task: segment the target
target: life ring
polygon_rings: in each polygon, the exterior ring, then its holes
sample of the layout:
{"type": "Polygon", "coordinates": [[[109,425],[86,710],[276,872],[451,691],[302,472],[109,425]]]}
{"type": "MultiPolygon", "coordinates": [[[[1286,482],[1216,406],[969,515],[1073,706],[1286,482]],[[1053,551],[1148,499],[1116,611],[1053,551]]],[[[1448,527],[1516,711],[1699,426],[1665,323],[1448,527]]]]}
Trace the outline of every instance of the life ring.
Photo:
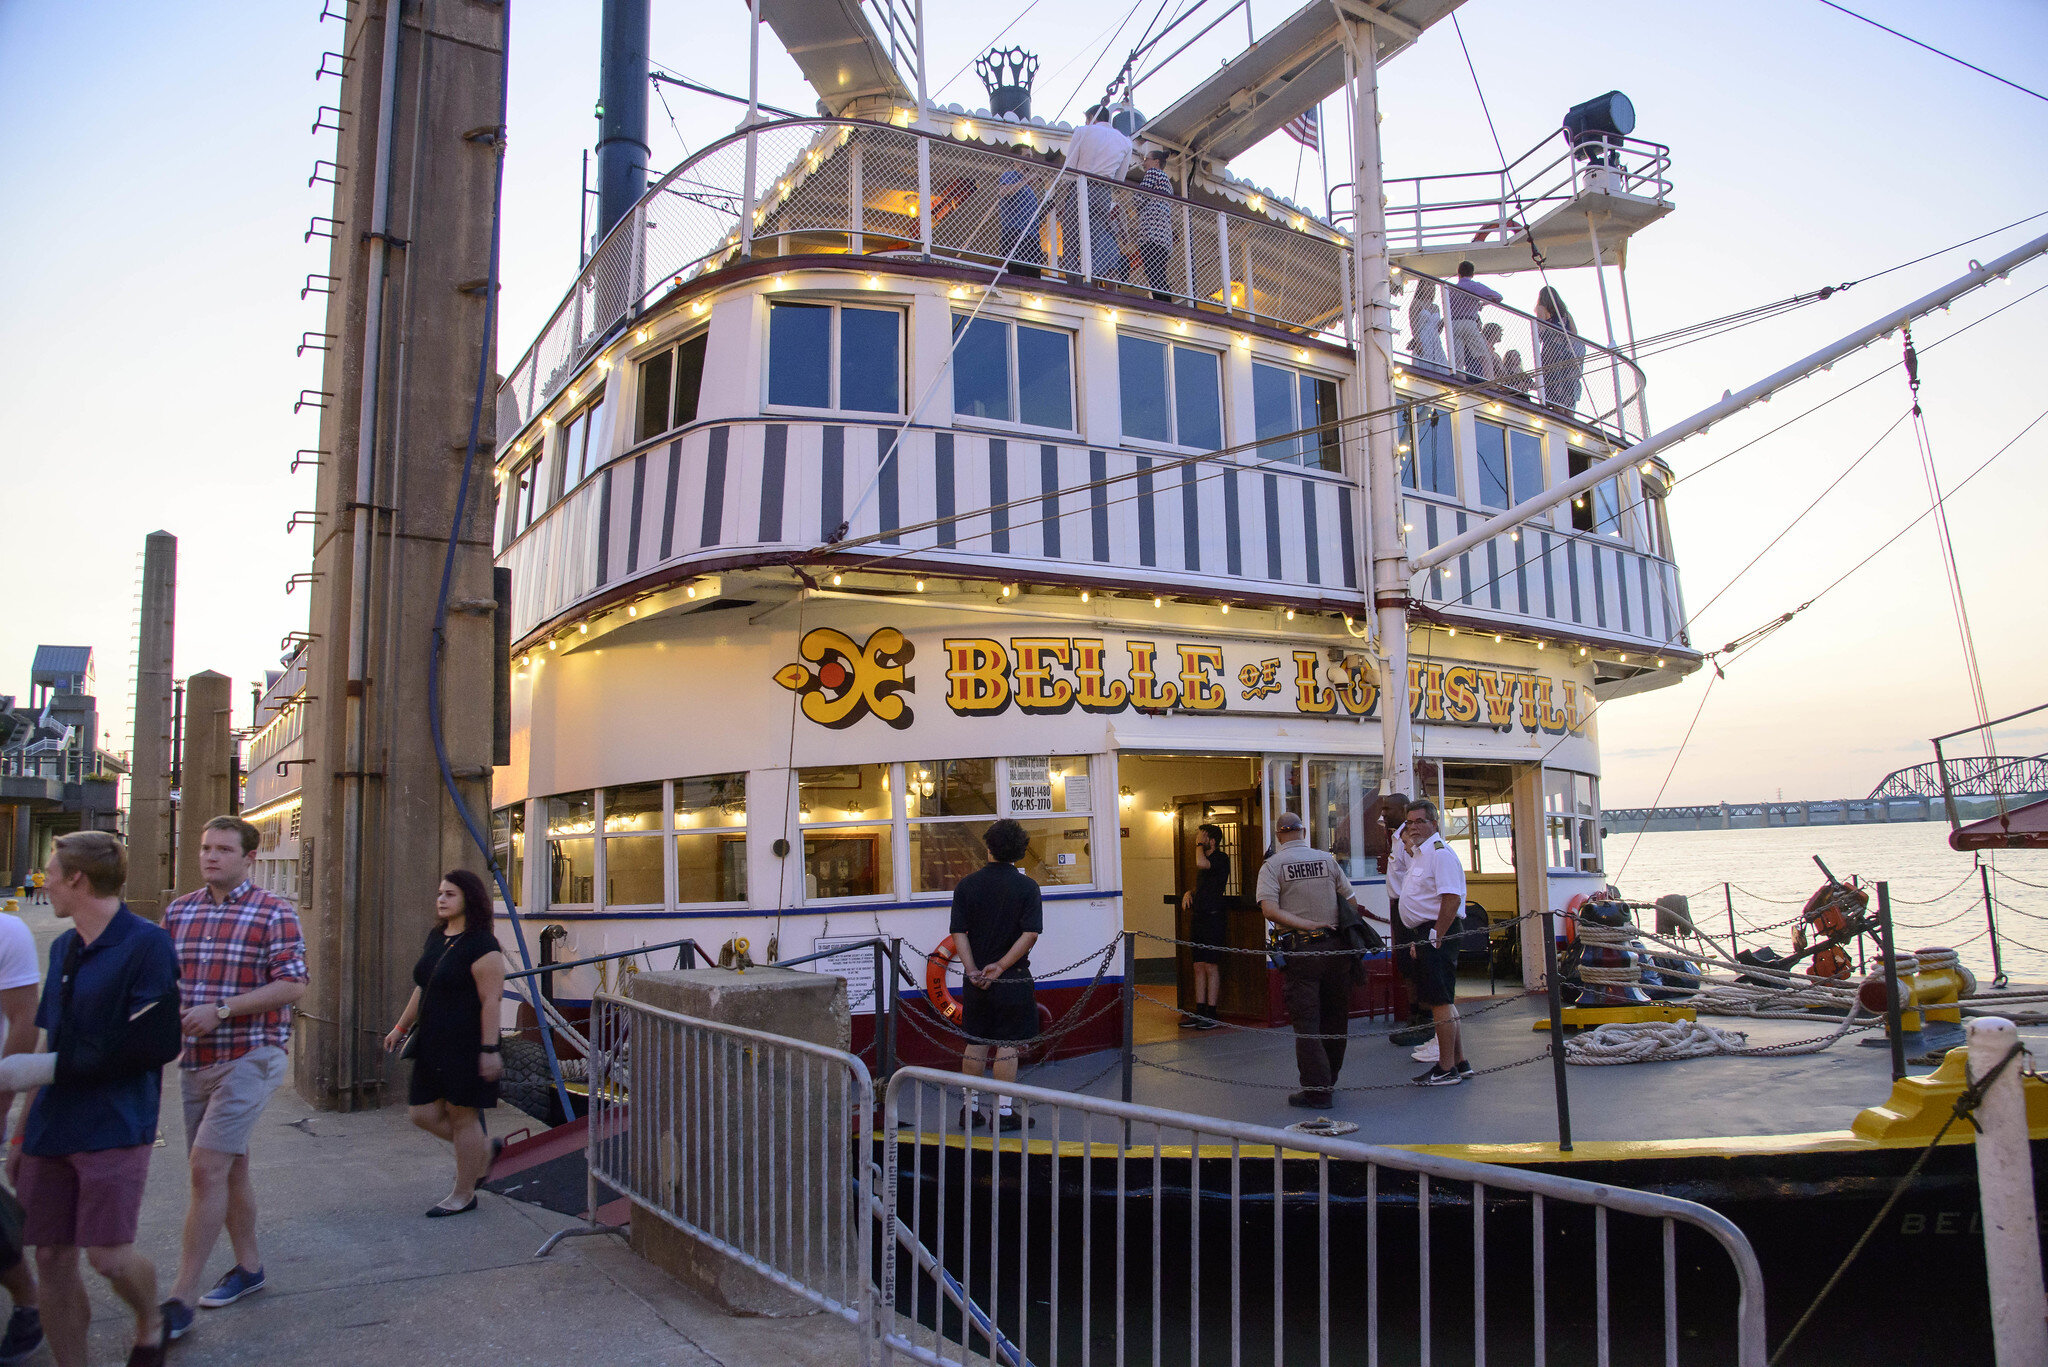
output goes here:
{"type": "Polygon", "coordinates": [[[925,992],[928,1000],[945,1020],[956,1023],[963,1017],[963,1006],[950,992],[947,982],[947,970],[958,961],[952,938],[949,934],[944,940],[927,955],[927,968],[925,978],[925,992]]]}
{"type": "Polygon", "coordinates": [[[1586,905],[1595,899],[1589,894],[1582,893],[1573,896],[1568,902],[1564,910],[1564,939],[1568,947],[1576,942],[1578,912],[1586,905]]]}

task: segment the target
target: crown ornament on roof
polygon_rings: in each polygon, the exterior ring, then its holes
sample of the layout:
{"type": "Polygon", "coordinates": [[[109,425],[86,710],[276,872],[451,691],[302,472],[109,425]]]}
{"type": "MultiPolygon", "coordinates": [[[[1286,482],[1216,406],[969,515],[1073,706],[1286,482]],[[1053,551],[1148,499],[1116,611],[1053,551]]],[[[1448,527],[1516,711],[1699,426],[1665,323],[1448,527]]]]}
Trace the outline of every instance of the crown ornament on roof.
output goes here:
{"type": "Polygon", "coordinates": [[[1017,46],[1006,49],[993,48],[975,61],[975,69],[988,91],[990,113],[998,117],[1009,115],[1021,120],[1029,120],[1031,88],[1039,65],[1038,57],[1017,46]]]}

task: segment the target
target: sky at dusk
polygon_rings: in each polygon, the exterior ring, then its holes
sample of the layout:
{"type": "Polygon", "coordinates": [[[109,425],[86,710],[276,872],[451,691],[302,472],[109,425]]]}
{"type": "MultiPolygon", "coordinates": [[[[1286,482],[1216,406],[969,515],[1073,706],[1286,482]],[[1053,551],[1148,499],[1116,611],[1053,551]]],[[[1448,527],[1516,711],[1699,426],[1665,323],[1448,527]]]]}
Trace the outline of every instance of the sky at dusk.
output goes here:
{"type": "MultiPolygon", "coordinates": [[[[316,445],[316,421],[292,402],[321,379],[317,353],[293,348],[325,322],[321,297],[298,298],[326,243],[302,237],[328,200],[307,178],[333,142],[308,128],[338,89],[313,73],[342,34],[313,1],[152,5],[0,3],[0,389],[9,417],[0,571],[11,593],[0,649],[0,692],[23,692],[36,643],[93,645],[106,708],[125,716],[141,539],[161,527],[181,537],[176,672],[226,671],[242,697],[304,620],[306,597],[284,588],[311,556],[310,534],[284,528],[314,498],[311,472],[286,473],[295,449],[316,445]]],[[[1865,282],[1793,315],[1646,360],[1651,426],[1666,425],[2048,228],[2048,217],[1876,280],[1874,273],[2048,209],[2048,105],[1808,0],[1530,5],[1472,0],[1458,15],[1498,138],[1511,159],[1554,130],[1565,107],[1614,87],[1631,95],[1642,136],[1671,146],[1677,210],[1631,244],[1628,283],[1639,337],[1832,284],[1865,282]]],[[[1608,805],[1682,801],[1861,795],[1891,769],[1932,758],[1926,739],[1974,720],[1932,524],[1924,523],[1707,686],[1713,671],[1600,712],[1608,805]]],[[[1665,453],[1682,477],[1669,509],[1688,604],[1698,610],[1693,643],[1709,649],[1797,608],[1928,507],[1910,427],[1901,425],[1754,569],[1748,563],[1907,410],[1895,340],[1665,453]],[[1762,434],[1890,366],[1891,372],[1776,435],[1762,434]]],[[[579,151],[594,140],[599,0],[515,0],[500,366],[514,362],[567,287],[577,264],[579,151]]],[[[2048,422],[2043,422],[1951,501],[1951,524],[1993,716],[2045,702],[2040,511],[2048,505],[2048,422]]],[[[1922,400],[1943,485],[1952,486],[2042,414],[2041,339],[2048,317],[2047,260],[1923,323],[1922,400]]],[[[1500,166],[1465,55],[1448,21],[1382,71],[1388,177],[1500,166]]],[[[1040,53],[1037,112],[1072,117],[1097,94],[1151,16],[1078,0],[1040,0],[1004,38],[1040,53]]],[[[1864,0],[1862,12],[2036,89],[2048,90],[2048,9],[2015,0],[1936,7],[1864,0]]],[[[744,6],[655,0],[653,58],[698,81],[745,90],[744,6]]],[[[935,86],[962,69],[1025,5],[926,0],[935,86]]],[[[740,108],[673,90],[650,106],[654,162],[664,168],[734,128],[740,108]]],[[[1277,136],[1232,169],[1306,205],[1322,200],[1319,168],[1277,136]]],[[[1138,93],[1149,111],[1244,43],[1238,15],[1138,93]]],[[[792,108],[812,107],[795,67],[764,33],[763,99],[792,108]]],[[[1585,332],[1598,335],[1599,297],[1590,271],[1554,274],[1585,332]]],[[[973,108],[986,97],[969,71],[938,96],[973,108]]],[[[1527,273],[1491,282],[1525,309],[1540,281],[1527,273]]],[[[1260,32],[1287,12],[1273,0],[1253,0],[1260,32]]],[[[2039,753],[2048,729],[2004,741],[2039,753]]]]}

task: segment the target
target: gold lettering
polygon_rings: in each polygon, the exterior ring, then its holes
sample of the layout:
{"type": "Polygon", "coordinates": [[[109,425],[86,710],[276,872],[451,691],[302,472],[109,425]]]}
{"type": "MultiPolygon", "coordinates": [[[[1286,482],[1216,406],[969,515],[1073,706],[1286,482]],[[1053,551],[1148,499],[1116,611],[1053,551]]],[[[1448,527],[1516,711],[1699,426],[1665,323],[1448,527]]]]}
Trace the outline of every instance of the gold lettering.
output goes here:
{"type": "MultiPolygon", "coordinates": [[[[1519,692],[1519,723],[1523,730],[1534,732],[1539,728],[1535,692],[1536,675],[1517,671],[1511,674],[1519,692]]],[[[1503,671],[1504,676],[1510,676],[1510,671],[1503,671]]]]}
{"type": "Polygon", "coordinates": [[[941,644],[947,655],[948,706],[959,715],[987,715],[1001,712],[1009,701],[1008,654],[999,642],[984,638],[945,639],[941,644]]]}
{"type": "Polygon", "coordinates": [[[1157,643],[1146,641],[1130,641],[1125,644],[1132,661],[1129,677],[1131,702],[1134,707],[1149,709],[1170,709],[1179,701],[1179,687],[1171,682],[1161,685],[1156,682],[1157,643]]]}
{"type": "Polygon", "coordinates": [[[1192,646],[1183,644],[1176,647],[1181,663],[1180,679],[1183,705],[1189,709],[1210,711],[1223,709],[1227,702],[1227,693],[1210,679],[1208,671],[1213,670],[1220,674],[1224,666],[1224,651],[1217,646],[1192,646]]]}
{"type": "Polygon", "coordinates": [[[1014,686],[1016,703],[1021,710],[1036,714],[1061,714],[1071,709],[1074,699],[1074,687],[1069,681],[1051,676],[1051,662],[1066,666],[1071,660],[1071,642],[1063,638],[1012,638],[1011,645],[1015,653],[1014,686]]]}
{"type": "Polygon", "coordinates": [[[1074,673],[1078,682],[1078,700],[1083,709],[1092,712],[1109,712],[1122,710],[1129,698],[1128,688],[1122,680],[1110,680],[1105,687],[1105,645],[1101,639],[1075,638],[1074,643],[1074,673]]]}
{"type": "Polygon", "coordinates": [[[1444,720],[1443,665],[1436,662],[1426,662],[1423,673],[1423,707],[1420,715],[1423,720],[1438,721],[1444,720]]]}
{"type": "Polygon", "coordinates": [[[1497,726],[1511,725],[1514,720],[1514,696],[1513,675],[1490,669],[1479,669],[1474,671],[1485,702],[1488,723],[1497,726]]]}
{"type": "Polygon", "coordinates": [[[1297,650],[1292,653],[1296,668],[1297,712],[1307,714],[1328,714],[1335,708],[1335,698],[1331,691],[1320,686],[1317,679],[1317,656],[1314,650],[1297,650]]]}
{"type": "Polygon", "coordinates": [[[1477,689],[1477,670],[1468,666],[1455,666],[1443,671],[1443,696],[1447,720],[1459,723],[1470,723],[1478,720],[1479,700],[1477,689]]]}
{"type": "Polygon", "coordinates": [[[1553,703],[1553,680],[1547,676],[1538,676],[1534,679],[1536,703],[1542,730],[1549,734],[1566,734],[1568,719],[1565,711],[1553,703]]]}

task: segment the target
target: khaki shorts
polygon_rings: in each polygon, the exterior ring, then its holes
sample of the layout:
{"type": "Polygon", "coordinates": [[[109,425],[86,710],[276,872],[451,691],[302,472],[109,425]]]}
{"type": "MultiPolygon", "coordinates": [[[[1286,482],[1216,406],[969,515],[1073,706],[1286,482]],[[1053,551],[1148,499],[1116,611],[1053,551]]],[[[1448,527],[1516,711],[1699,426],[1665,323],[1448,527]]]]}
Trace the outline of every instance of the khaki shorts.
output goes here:
{"type": "Polygon", "coordinates": [[[285,1078],[287,1053],[277,1046],[262,1046],[236,1059],[196,1070],[181,1070],[180,1077],[188,1149],[201,1148],[234,1155],[246,1155],[256,1122],[269,1098],[285,1078]]]}

